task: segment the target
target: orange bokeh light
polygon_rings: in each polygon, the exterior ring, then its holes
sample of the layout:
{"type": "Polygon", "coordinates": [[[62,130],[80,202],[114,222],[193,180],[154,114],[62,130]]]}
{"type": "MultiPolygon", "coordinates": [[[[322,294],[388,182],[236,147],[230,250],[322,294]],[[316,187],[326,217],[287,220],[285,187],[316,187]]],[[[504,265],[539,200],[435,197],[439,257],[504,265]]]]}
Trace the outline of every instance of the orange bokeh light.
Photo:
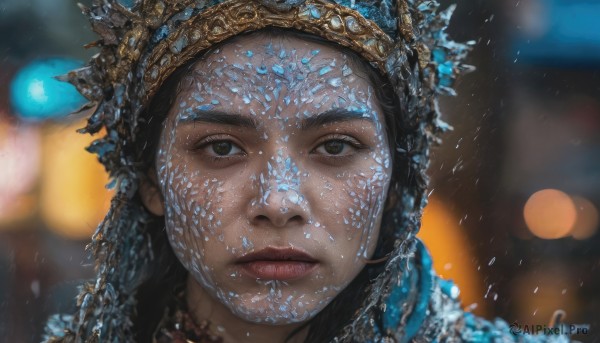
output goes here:
{"type": "Polygon", "coordinates": [[[89,239],[97,226],[108,210],[112,193],[104,187],[108,182],[108,176],[95,156],[84,150],[96,137],[77,133],[76,129],[82,127],[84,123],[78,122],[67,126],[58,124],[46,126],[43,141],[43,157],[40,193],[41,215],[48,228],[61,236],[72,239],[89,239]]]}
{"type": "Polygon", "coordinates": [[[577,219],[577,211],[575,205],[569,195],[561,191],[554,189],[545,189],[537,192],[530,196],[525,205],[524,210],[524,218],[528,228],[535,236],[545,239],[556,239],[569,235],[577,219]]]}
{"type": "Polygon", "coordinates": [[[461,303],[467,307],[477,304],[471,312],[480,315],[488,315],[488,305],[483,301],[484,295],[484,288],[483,281],[477,272],[476,255],[473,245],[464,231],[459,224],[459,217],[452,212],[447,204],[435,196],[431,196],[423,214],[422,226],[418,236],[425,244],[431,253],[436,273],[444,278],[453,280],[460,290],[461,303]]]}
{"type": "Polygon", "coordinates": [[[576,239],[581,240],[589,238],[595,234],[599,224],[599,214],[597,209],[592,202],[584,198],[573,195],[572,199],[576,207],[577,213],[577,219],[570,234],[576,239]]]}

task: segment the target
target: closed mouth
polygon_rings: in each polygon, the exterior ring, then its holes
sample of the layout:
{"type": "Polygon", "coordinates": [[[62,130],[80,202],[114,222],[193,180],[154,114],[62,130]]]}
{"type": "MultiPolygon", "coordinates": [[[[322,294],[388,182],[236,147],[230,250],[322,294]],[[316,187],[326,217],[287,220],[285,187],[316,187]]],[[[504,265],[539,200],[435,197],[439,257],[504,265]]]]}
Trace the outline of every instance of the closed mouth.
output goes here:
{"type": "Polygon", "coordinates": [[[246,274],[257,279],[274,280],[291,280],[301,278],[311,273],[318,265],[318,261],[310,255],[300,250],[288,248],[275,248],[269,247],[259,251],[247,254],[238,259],[236,263],[246,274]]]}
{"type": "Polygon", "coordinates": [[[235,262],[239,264],[255,261],[293,261],[314,263],[319,262],[309,254],[297,249],[287,248],[277,248],[269,247],[264,249],[244,255],[235,262]]]}

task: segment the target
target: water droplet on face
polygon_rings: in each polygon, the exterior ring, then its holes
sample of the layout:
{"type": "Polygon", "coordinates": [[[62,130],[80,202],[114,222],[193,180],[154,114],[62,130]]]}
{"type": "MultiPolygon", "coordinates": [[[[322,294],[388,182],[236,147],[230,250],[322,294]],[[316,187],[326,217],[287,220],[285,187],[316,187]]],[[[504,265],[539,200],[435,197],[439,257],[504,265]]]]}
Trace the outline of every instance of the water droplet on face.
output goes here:
{"type": "Polygon", "coordinates": [[[259,74],[263,75],[267,73],[267,69],[266,66],[262,65],[258,67],[256,67],[256,72],[259,74]]]}
{"type": "Polygon", "coordinates": [[[331,86],[336,88],[341,86],[342,84],[342,82],[340,78],[333,78],[329,80],[328,79],[328,84],[331,86]]]}
{"type": "Polygon", "coordinates": [[[319,71],[319,75],[322,76],[328,73],[332,70],[332,68],[328,66],[326,66],[322,68],[319,71]]]}
{"type": "Polygon", "coordinates": [[[285,70],[284,69],[281,65],[276,65],[272,66],[273,73],[274,72],[278,75],[284,75],[285,70]]]}

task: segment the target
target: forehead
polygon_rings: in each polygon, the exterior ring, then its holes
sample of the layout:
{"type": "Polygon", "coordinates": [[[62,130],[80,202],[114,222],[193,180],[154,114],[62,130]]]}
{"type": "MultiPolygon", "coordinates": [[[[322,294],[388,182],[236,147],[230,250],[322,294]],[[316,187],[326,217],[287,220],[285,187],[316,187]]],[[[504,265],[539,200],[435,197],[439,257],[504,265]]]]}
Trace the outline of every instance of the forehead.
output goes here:
{"type": "Polygon", "coordinates": [[[294,115],[298,117],[306,116],[336,108],[342,108],[364,112],[366,115],[378,117],[381,112],[371,83],[362,64],[358,62],[356,58],[335,45],[285,33],[274,35],[259,33],[238,37],[209,52],[194,64],[190,73],[184,77],[178,97],[179,108],[190,111],[205,110],[217,110],[229,113],[254,115],[263,114],[287,117],[294,115]]]}
{"type": "MultiPolygon", "coordinates": [[[[346,63],[354,69],[361,69],[355,62],[356,57],[350,55],[344,50],[333,43],[322,41],[316,37],[301,33],[291,32],[282,32],[272,33],[261,31],[247,35],[237,36],[221,45],[218,49],[211,50],[196,66],[197,68],[203,65],[216,65],[220,63],[239,64],[244,66],[249,63],[257,66],[261,63],[268,63],[272,66],[285,62],[297,62],[303,65],[305,69],[309,69],[313,66],[323,63],[328,64],[341,64],[346,63]]],[[[286,66],[281,65],[284,69],[280,74],[284,74],[286,66]]],[[[271,70],[277,74],[281,71],[271,70]]]]}

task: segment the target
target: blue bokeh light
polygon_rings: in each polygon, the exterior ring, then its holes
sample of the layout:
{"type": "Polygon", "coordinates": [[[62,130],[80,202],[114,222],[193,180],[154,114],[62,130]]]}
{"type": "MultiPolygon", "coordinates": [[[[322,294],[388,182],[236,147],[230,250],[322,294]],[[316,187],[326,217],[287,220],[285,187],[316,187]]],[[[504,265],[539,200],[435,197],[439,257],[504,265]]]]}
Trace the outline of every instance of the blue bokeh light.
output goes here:
{"type": "Polygon", "coordinates": [[[596,66],[600,63],[600,2],[596,0],[543,0],[539,2],[545,10],[528,14],[535,17],[537,22],[542,23],[540,32],[536,32],[533,37],[529,36],[526,30],[520,30],[516,33],[513,48],[513,53],[510,58],[513,59],[516,52],[523,60],[531,62],[541,62],[560,65],[569,64],[588,64],[596,66]]]}
{"type": "Polygon", "coordinates": [[[84,64],[79,61],[67,58],[49,58],[51,59],[36,60],[20,70],[13,79],[10,86],[10,97],[12,108],[16,115],[25,120],[42,120],[63,117],[81,108],[87,101],[72,85],[55,79],[56,76],[62,75],[74,69],[80,68],[84,64]]]}

